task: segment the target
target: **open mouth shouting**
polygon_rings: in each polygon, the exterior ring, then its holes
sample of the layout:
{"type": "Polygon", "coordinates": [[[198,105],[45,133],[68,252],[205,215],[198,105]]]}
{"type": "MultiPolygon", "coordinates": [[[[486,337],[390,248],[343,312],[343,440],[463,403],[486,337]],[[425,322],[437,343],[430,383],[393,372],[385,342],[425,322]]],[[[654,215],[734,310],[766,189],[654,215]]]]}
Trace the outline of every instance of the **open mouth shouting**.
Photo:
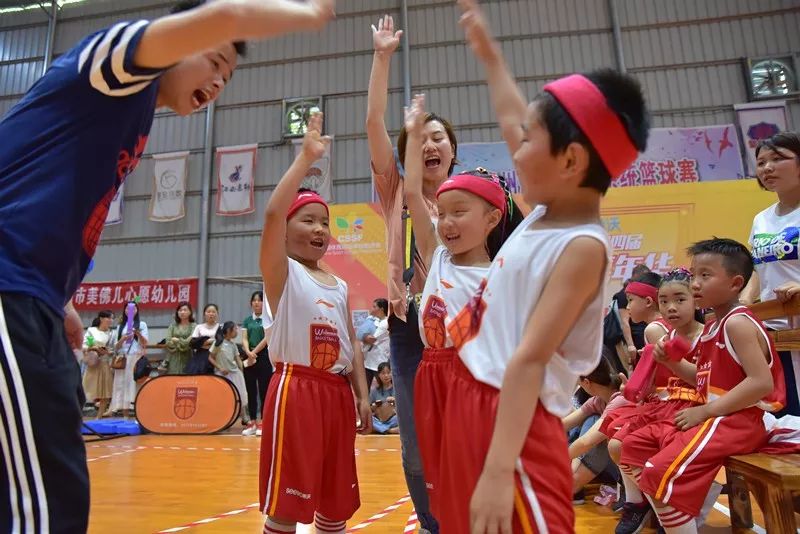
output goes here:
{"type": "Polygon", "coordinates": [[[212,93],[205,89],[196,89],[192,94],[192,107],[196,110],[201,108],[209,102],[212,98],[212,93]]]}
{"type": "Polygon", "coordinates": [[[424,164],[426,169],[435,169],[439,167],[441,163],[441,159],[437,156],[433,155],[425,156],[424,164]]]}
{"type": "Polygon", "coordinates": [[[325,242],[324,239],[320,238],[315,238],[310,241],[310,244],[313,249],[314,248],[322,250],[325,246],[325,242]]]}

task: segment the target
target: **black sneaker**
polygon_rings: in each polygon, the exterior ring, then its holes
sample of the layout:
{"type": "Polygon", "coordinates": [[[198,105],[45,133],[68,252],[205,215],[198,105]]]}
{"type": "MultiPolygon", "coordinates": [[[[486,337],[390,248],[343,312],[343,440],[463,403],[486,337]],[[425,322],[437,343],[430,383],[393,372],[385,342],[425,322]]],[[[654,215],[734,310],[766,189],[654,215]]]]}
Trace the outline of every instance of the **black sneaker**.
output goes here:
{"type": "Polygon", "coordinates": [[[611,508],[614,513],[618,513],[622,511],[626,502],[623,500],[619,500],[612,504],[611,508]]]}
{"type": "Polygon", "coordinates": [[[577,492],[573,494],[573,499],[572,501],[573,505],[581,505],[585,503],[585,491],[586,490],[582,489],[577,492]]]}
{"type": "Polygon", "coordinates": [[[625,502],[623,508],[622,515],[615,530],[615,534],[638,534],[644,527],[652,512],[649,503],[645,502],[636,504],[625,502]]]}

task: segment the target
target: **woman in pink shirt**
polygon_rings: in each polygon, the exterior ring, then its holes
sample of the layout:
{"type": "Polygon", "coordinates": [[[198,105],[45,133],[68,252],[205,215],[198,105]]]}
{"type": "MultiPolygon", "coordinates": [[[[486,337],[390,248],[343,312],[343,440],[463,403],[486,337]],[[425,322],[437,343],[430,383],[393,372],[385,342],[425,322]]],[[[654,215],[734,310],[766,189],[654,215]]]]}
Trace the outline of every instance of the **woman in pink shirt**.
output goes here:
{"type": "MultiPolygon", "coordinates": [[[[390,355],[403,454],[403,466],[409,491],[422,527],[420,532],[438,533],[437,520],[430,514],[413,415],[414,377],[422,357],[423,345],[420,337],[415,303],[424,288],[428,269],[414,249],[409,233],[410,219],[405,211],[403,184],[397,165],[404,161],[407,136],[404,129],[399,134],[396,157],[384,119],[387,103],[388,81],[391,57],[401,41],[402,30],[395,31],[392,17],[386,15],[372,28],[375,51],[369,85],[366,127],[370,152],[374,187],[378,194],[388,236],[389,272],[388,278],[389,306],[390,355]],[[410,249],[413,259],[409,263],[406,254],[410,249]]],[[[436,190],[451,173],[456,162],[457,141],[451,125],[441,117],[429,112],[425,122],[423,193],[432,218],[436,221],[438,214],[435,198],[436,190]]]]}

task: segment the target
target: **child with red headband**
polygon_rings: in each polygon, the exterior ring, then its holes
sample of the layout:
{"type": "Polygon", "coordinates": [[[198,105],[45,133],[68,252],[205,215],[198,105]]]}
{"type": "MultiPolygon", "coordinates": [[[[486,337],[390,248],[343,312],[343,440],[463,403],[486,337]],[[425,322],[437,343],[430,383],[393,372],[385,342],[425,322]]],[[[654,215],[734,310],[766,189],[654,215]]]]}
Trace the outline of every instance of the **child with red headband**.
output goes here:
{"type": "Polygon", "coordinates": [[[600,218],[600,202],[612,179],[626,170],[645,147],[649,126],[642,91],[634,79],[609,70],[570,76],[545,85],[544,91],[528,107],[504,62],[499,44],[490,36],[485,19],[474,0],[461,0],[462,20],[470,46],[487,71],[488,84],[502,134],[511,152],[527,203],[535,207],[498,252],[476,294],[447,328],[459,353],[445,409],[441,471],[442,532],[482,534],[486,532],[573,532],[572,475],[561,419],[571,411],[573,393],[579,376],[591,374],[601,357],[604,294],[609,251],[608,239],[600,218]]]}
{"type": "Polygon", "coordinates": [[[270,358],[275,367],[265,401],[259,484],[261,509],[267,515],[264,534],[295,532],[296,523],[315,523],[318,532],[345,533],[345,523],[360,506],[354,449],[356,424],[352,389],[355,393],[362,434],[371,432],[371,416],[362,354],[353,332],[346,282],[322,269],[319,262],[327,250],[330,238],[328,205],[316,192],[298,188],[311,165],[324,154],[331,138],[321,135],[322,115],[316,113],[310,120],[301,151],[271,195],[266,211],[260,251],[260,263],[269,309],[275,311],[270,344],[270,358]]]}
{"type": "MultiPolygon", "coordinates": [[[[669,323],[662,316],[659,310],[658,299],[658,290],[661,280],[661,276],[653,271],[644,273],[630,281],[625,288],[625,294],[628,301],[627,308],[630,314],[630,318],[633,323],[647,323],[644,334],[646,344],[654,344],[672,329],[669,323]]],[[[636,360],[628,362],[631,370],[636,363],[636,360]]]]}
{"type": "Polygon", "coordinates": [[[505,240],[522,220],[522,216],[500,178],[481,169],[450,176],[437,190],[438,222],[434,225],[423,194],[423,149],[425,118],[424,95],[417,95],[405,113],[405,127],[408,137],[406,152],[405,181],[406,200],[413,224],[416,247],[422,261],[429,271],[420,302],[419,329],[424,346],[422,362],[415,377],[414,398],[414,415],[417,428],[424,429],[418,436],[425,480],[432,513],[439,518],[439,485],[438,478],[441,444],[442,415],[452,374],[452,361],[457,354],[446,328],[454,315],[466,305],[487,273],[491,261],[505,240]]]}

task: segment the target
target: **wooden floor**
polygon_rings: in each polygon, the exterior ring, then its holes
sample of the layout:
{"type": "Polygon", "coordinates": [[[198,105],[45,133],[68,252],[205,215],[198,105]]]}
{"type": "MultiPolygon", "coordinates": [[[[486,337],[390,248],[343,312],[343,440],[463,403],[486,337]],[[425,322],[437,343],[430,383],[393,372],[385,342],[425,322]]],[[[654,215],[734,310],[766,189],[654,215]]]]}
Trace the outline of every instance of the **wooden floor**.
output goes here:
{"type": "MultiPolygon", "coordinates": [[[[160,436],[150,435],[120,438],[108,441],[87,443],[87,453],[91,478],[92,504],[89,533],[100,534],[123,531],[127,533],[180,532],[203,533],[260,533],[263,520],[257,506],[258,450],[261,438],[231,434],[210,436],[160,436]]],[[[376,533],[399,533],[415,531],[412,505],[407,499],[401,464],[399,438],[395,436],[359,436],[357,442],[357,462],[362,504],[361,508],[347,525],[351,528],[368,521],[374,515],[386,512],[384,516],[357,530],[376,533]]],[[[580,533],[613,533],[618,516],[587,499],[587,503],[576,507],[576,531],[580,533]]],[[[720,511],[714,510],[702,532],[729,532],[730,519],[720,511]]],[[[754,509],[757,523],[761,521],[761,514],[754,509]]],[[[728,506],[724,496],[719,499],[722,506],[728,506]]]]}

